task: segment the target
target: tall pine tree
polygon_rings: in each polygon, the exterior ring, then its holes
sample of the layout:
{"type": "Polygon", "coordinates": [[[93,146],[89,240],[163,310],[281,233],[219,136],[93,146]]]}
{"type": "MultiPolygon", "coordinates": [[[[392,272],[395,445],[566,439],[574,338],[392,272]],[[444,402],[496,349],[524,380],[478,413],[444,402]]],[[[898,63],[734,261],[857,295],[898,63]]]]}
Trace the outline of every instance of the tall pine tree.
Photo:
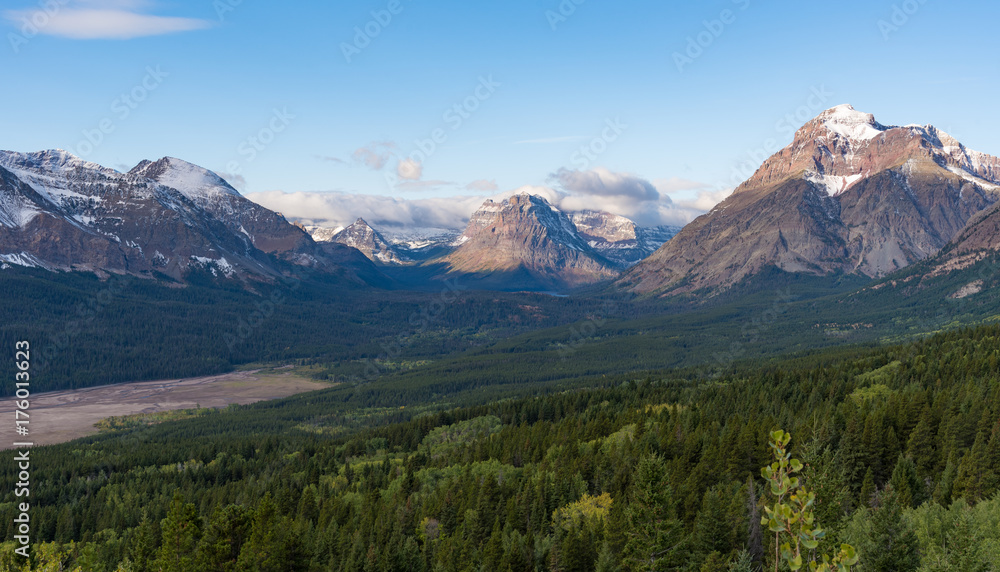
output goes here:
{"type": "Polygon", "coordinates": [[[200,518],[194,504],[184,502],[184,498],[178,490],[175,494],[166,518],[161,523],[161,544],[155,564],[153,569],[164,572],[185,572],[193,569],[195,550],[200,537],[200,518]]]}
{"type": "Polygon", "coordinates": [[[631,501],[626,513],[627,529],[625,533],[624,561],[634,572],[646,572],[681,566],[684,561],[684,530],[676,515],[671,487],[668,482],[662,460],[656,454],[642,459],[637,469],[630,497],[631,501]]]}
{"type": "Polygon", "coordinates": [[[861,557],[860,566],[867,572],[908,572],[917,570],[921,561],[917,550],[917,536],[904,520],[898,496],[890,486],[875,495],[875,506],[870,515],[871,521],[870,536],[862,541],[859,551],[861,557]]]}

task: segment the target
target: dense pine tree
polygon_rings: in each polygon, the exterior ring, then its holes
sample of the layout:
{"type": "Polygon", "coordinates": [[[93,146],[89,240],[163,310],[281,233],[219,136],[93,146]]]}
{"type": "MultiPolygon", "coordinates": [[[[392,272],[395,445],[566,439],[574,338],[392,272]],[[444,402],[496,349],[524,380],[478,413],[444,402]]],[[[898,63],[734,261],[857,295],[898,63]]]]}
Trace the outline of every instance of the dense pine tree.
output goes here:
{"type": "Polygon", "coordinates": [[[166,572],[181,572],[188,571],[194,568],[196,547],[201,535],[200,528],[200,519],[197,509],[193,503],[184,503],[184,498],[179,491],[174,494],[167,516],[161,524],[162,538],[157,557],[152,567],[156,570],[166,572]]]}
{"type": "Polygon", "coordinates": [[[874,507],[871,512],[871,520],[868,536],[858,540],[861,568],[866,571],[877,572],[907,572],[917,570],[920,562],[916,536],[903,517],[899,496],[890,486],[875,495],[874,507]]]}

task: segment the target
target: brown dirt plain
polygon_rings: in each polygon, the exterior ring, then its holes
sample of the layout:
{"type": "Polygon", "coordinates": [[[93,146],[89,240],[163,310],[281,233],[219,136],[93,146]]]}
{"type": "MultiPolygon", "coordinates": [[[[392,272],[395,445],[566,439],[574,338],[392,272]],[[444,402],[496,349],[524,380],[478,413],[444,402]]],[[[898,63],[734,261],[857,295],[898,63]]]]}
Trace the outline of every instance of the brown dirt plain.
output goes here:
{"type": "Polygon", "coordinates": [[[33,442],[35,446],[56,444],[99,433],[94,424],[103,418],[199,407],[206,408],[220,408],[232,404],[247,404],[259,401],[282,398],[301,393],[330,387],[330,385],[302,377],[290,371],[276,370],[241,371],[213,376],[163,381],[130,383],[32,395],[30,402],[30,435],[26,437],[15,436],[15,401],[13,397],[0,400],[0,450],[12,448],[13,442],[33,442]]]}

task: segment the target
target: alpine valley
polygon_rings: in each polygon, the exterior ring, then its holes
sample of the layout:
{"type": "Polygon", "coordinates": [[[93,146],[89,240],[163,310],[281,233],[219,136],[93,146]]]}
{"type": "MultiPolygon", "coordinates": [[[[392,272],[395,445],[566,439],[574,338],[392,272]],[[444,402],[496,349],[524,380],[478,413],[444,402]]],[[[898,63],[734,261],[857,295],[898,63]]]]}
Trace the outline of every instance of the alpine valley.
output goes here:
{"type": "MultiPolygon", "coordinates": [[[[888,126],[846,104],[821,112],[723,201],[682,228],[644,225],[606,209],[566,210],[537,193],[516,191],[487,198],[455,228],[402,228],[357,212],[332,229],[289,218],[251,201],[216,173],[173,157],[143,161],[125,173],[85,161],[65,151],[0,152],[0,347],[31,339],[31,392],[83,390],[103,385],[242,372],[298,376],[329,385],[320,391],[222,409],[194,408],[104,419],[98,434],[32,451],[33,560],[22,567],[12,541],[0,545],[0,571],[71,570],[106,572],[171,570],[272,571],[757,571],[796,561],[778,520],[794,513],[803,559],[827,553],[862,570],[1000,570],[1000,375],[1000,158],[970,149],[932,125],[888,126]]],[[[0,514],[13,534],[19,499],[0,492],[0,514]]],[[[0,463],[0,478],[15,483],[19,469],[0,463]]]]}
{"type": "Polygon", "coordinates": [[[794,325],[768,337],[752,336],[753,344],[775,351],[910,337],[951,325],[989,320],[980,306],[990,307],[1000,224],[1000,159],[970,149],[933,126],[888,127],[847,104],[827,110],[800,128],[790,144],[770,158],[729,197],[682,229],[641,227],[623,216],[597,211],[563,212],[539,196],[520,191],[485,201],[462,229],[376,229],[362,218],[344,228],[308,227],[246,199],[219,175],[176,158],[145,161],[124,173],[86,162],[65,151],[0,152],[0,277],[15,300],[20,295],[38,317],[27,330],[50,340],[50,389],[225,371],[248,362],[299,359],[320,365],[324,375],[350,377],[378,362],[380,374],[395,371],[398,361],[437,362],[445,355],[469,355],[474,363],[504,348],[531,349],[525,360],[552,377],[566,364],[546,358],[550,352],[594,351],[609,372],[693,364],[734,344],[715,334],[747,321],[768,297],[781,299],[780,309],[794,325]],[[110,333],[111,344],[66,343],[60,326],[70,300],[89,328],[110,333]],[[286,301],[286,307],[268,318],[269,326],[236,335],[251,308],[270,295],[286,301]],[[172,347],[186,354],[115,362],[115,352],[138,352],[137,347],[172,347]],[[436,300],[445,291],[462,292],[458,302],[441,306],[436,300]],[[115,303],[92,301],[112,285],[115,303]],[[700,337],[693,346],[683,335],[700,337]]]}

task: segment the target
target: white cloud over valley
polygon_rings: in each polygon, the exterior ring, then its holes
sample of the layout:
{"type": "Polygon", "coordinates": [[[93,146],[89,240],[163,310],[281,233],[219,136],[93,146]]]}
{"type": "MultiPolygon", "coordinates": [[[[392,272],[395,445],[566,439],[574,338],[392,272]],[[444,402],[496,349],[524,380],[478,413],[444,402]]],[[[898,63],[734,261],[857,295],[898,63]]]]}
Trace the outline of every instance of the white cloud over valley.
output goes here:
{"type": "MultiPolygon", "coordinates": [[[[527,192],[544,197],[553,206],[568,212],[589,210],[607,212],[627,217],[642,226],[683,226],[710,209],[732,191],[713,189],[701,182],[678,178],[649,180],[633,174],[613,171],[600,167],[586,170],[560,169],[548,177],[547,185],[526,186],[501,192],[495,180],[479,179],[465,184],[440,180],[424,180],[424,164],[412,158],[399,158],[397,145],[391,141],[370,143],[355,150],[351,157],[354,166],[382,172],[395,192],[406,193],[454,188],[460,194],[461,188],[474,194],[445,197],[416,198],[337,192],[291,192],[273,191],[250,194],[249,198],[294,220],[331,228],[346,226],[361,217],[377,228],[432,228],[463,229],[471,216],[487,199],[501,200],[517,192],[527,192]]],[[[324,159],[344,163],[334,157],[316,156],[324,159]]]]}
{"type": "Polygon", "coordinates": [[[249,194],[248,198],[268,208],[282,213],[288,218],[327,227],[347,226],[360,217],[376,227],[395,226],[430,228],[462,228],[467,222],[470,215],[484,202],[485,198],[480,196],[459,196],[455,197],[407,199],[401,198],[340,192],[293,192],[272,191],[249,194]]]}

